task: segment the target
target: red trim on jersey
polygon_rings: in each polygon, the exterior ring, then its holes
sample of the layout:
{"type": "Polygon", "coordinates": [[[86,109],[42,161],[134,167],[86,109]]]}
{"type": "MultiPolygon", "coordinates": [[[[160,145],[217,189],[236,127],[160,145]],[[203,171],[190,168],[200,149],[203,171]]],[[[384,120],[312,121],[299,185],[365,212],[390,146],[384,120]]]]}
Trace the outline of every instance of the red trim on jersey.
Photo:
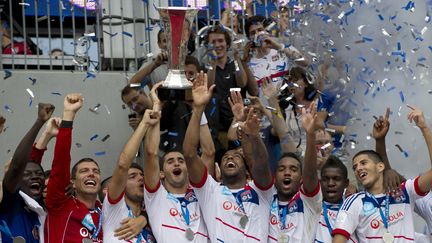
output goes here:
{"type": "Polygon", "coordinates": [[[203,174],[203,175],[200,181],[197,183],[196,184],[191,181],[190,180],[190,185],[191,185],[196,188],[200,188],[203,187],[207,179],[208,175],[208,172],[206,167],[203,174]]]}
{"type": "Polygon", "coordinates": [[[342,235],[348,239],[350,239],[350,234],[346,231],[343,229],[342,229],[336,228],[338,229],[334,229],[332,232],[332,236],[336,236],[334,235],[338,234],[342,235]]]}
{"type": "Polygon", "coordinates": [[[153,188],[148,187],[148,185],[144,182],[145,189],[150,193],[155,193],[160,187],[160,185],[161,183],[159,179],[158,182],[155,188],[151,189],[153,188]]]}
{"type": "Polygon", "coordinates": [[[273,176],[271,182],[268,186],[262,186],[256,183],[256,182],[254,179],[255,186],[262,191],[266,191],[271,188],[272,188],[273,184],[274,186],[274,182],[275,180],[273,176]]]}
{"type": "MultiPolygon", "coordinates": [[[[394,238],[400,238],[411,241],[414,241],[414,239],[403,236],[394,236],[394,238]]],[[[366,236],[367,239],[381,239],[384,237],[380,236],[366,236]]]]}
{"type": "Polygon", "coordinates": [[[243,231],[225,222],[221,219],[217,217],[216,216],[216,220],[219,221],[226,226],[227,226],[241,233],[245,236],[249,238],[253,239],[257,241],[261,241],[259,239],[253,236],[247,234],[243,231]]]}
{"type": "Polygon", "coordinates": [[[125,189],[119,196],[119,197],[114,199],[110,197],[109,193],[109,189],[108,188],[107,194],[108,202],[113,205],[118,203],[123,197],[125,193],[125,189]]]}
{"type": "Polygon", "coordinates": [[[321,222],[320,220],[319,223],[319,224],[327,228],[327,225],[326,224],[321,222]]]}
{"type": "Polygon", "coordinates": [[[426,196],[429,192],[430,191],[426,192],[422,192],[420,188],[418,182],[419,184],[419,177],[416,177],[414,180],[414,184],[415,192],[420,196],[426,196]]]}
{"type": "MultiPolygon", "coordinates": [[[[162,224],[162,228],[163,227],[179,230],[185,232],[186,230],[176,226],[166,225],[167,224],[162,224]]],[[[193,233],[196,235],[200,235],[204,237],[209,238],[208,236],[202,233],[197,231],[198,232],[193,233]]]]}
{"type": "Polygon", "coordinates": [[[261,86],[263,82],[263,80],[269,77],[273,79],[274,78],[281,77],[285,75],[286,73],[287,75],[289,71],[287,69],[286,71],[282,71],[271,75],[260,79],[258,80],[257,81],[258,86],[261,86]]]}
{"type": "Polygon", "coordinates": [[[38,149],[36,146],[36,143],[34,143],[32,149],[31,153],[30,160],[39,164],[41,164],[44,153],[47,149],[47,148],[42,149],[38,149]]]}
{"type": "Polygon", "coordinates": [[[270,235],[268,235],[268,238],[272,240],[277,242],[279,240],[270,235]]]}
{"type": "Polygon", "coordinates": [[[316,188],[310,193],[306,193],[303,189],[303,184],[300,188],[301,193],[306,196],[309,197],[313,197],[317,195],[319,193],[320,189],[320,182],[318,181],[316,188]]]}

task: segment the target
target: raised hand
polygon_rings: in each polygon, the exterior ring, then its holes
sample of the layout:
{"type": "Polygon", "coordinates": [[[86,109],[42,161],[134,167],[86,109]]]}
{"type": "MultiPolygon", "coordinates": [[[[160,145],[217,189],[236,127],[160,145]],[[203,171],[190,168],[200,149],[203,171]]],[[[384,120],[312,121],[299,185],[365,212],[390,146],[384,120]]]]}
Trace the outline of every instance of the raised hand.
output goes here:
{"type": "Polygon", "coordinates": [[[163,51],[162,52],[158,54],[154,62],[155,62],[155,65],[158,66],[162,65],[165,61],[168,61],[168,56],[167,52],[163,51]]]}
{"type": "Polygon", "coordinates": [[[157,94],[157,91],[159,87],[163,84],[163,81],[161,81],[153,85],[153,86],[150,92],[150,97],[153,103],[153,109],[159,111],[161,108],[161,102],[157,94]]]}
{"type": "Polygon", "coordinates": [[[411,109],[411,111],[408,115],[408,119],[412,124],[413,120],[418,128],[419,127],[421,129],[427,128],[427,124],[423,113],[419,108],[411,105],[407,105],[407,107],[411,109]]]}
{"type": "Polygon", "coordinates": [[[61,118],[57,117],[53,117],[48,120],[47,125],[45,129],[44,133],[50,137],[56,137],[59,131],[60,124],[61,122],[61,118]]]}
{"type": "Polygon", "coordinates": [[[309,106],[306,110],[306,108],[302,108],[301,118],[303,127],[305,130],[307,134],[314,134],[314,133],[316,129],[315,124],[317,117],[317,110],[316,101],[313,101],[309,106]]]}
{"type": "Polygon", "coordinates": [[[159,121],[161,116],[161,112],[160,111],[146,110],[143,118],[141,122],[142,123],[148,124],[149,126],[153,126],[157,124],[159,121]]]}
{"type": "Polygon", "coordinates": [[[50,118],[53,113],[55,109],[55,106],[51,104],[45,103],[39,103],[38,106],[38,120],[43,121],[41,122],[45,122],[50,118]]]}
{"type": "Polygon", "coordinates": [[[261,129],[260,122],[260,120],[258,116],[255,112],[254,108],[251,108],[248,113],[247,116],[246,121],[242,122],[239,123],[239,129],[245,134],[249,136],[258,136],[261,129]]]}
{"type": "Polygon", "coordinates": [[[84,99],[82,95],[82,94],[77,93],[67,94],[64,100],[64,109],[66,113],[66,111],[75,113],[82,107],[84,99]]]}
{"type": "Polygon", "coordinates": [[[387,134],[389,130],[390,124],[389,120],[390,108],[387,108],[386,111],[385,116],[380,116],[375,122],[373,126],[373,130],[372,135],[376,140],[379,139],[384,139],[387,134]]]}
{"type": "Polygon", "coordinates": [[[236,121],[245,121],[246,117],[245,110],[245,106],[244,106],[242,97],[240,92],[236,91],[232,91],[230,92],[231,94],[229,98],[228,97],[228,102],[231,108],[233,114],[236,121]]]}
{"type": "Polygon", "coordinates": [[[213,88],[214,90],[215,86],[214,84],[210,87],[208,89],[208,81],[207,74],[205,74],[202,70],[197,76],[197,77],[193,84],[192,92],[193,102],[193,106],[198,107],[202,107],[206,105],[210,100],[212,96],[213,88]]]}
{"type": "Polygon", "coordinates": [[[143,228],[148,224],[147,220],[144,216],[140,216],[135,218],[126,218],[121,221],[121,225],[117,230],[116,228],[114,236],[116,237],[120,240],[130,240],[132,239],[140,233],[143,228]]]}
{"type": "Polygon", "coordinates": [[[278,94],[278,90],[277,89],[271,82],[271,78],[265,78],[264,80],[263,78],[262,89],[263,93],[266,98],[267,99],[276,98],[278,94]]]}

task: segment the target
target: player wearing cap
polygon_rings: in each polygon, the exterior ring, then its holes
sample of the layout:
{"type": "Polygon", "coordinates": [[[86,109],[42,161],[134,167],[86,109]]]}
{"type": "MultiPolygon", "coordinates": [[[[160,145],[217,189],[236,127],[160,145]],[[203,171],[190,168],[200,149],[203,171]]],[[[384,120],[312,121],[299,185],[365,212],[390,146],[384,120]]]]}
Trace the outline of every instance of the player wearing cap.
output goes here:
{"type": "Polygon", "coordinates": [[[73,121],[78,110],[82,107],[84,99],[81,94],[68,94],[64,100],[64,109],[62,121],[59,130],[54,151],[54,156],[52,168],[48,185],[47,194],[45,202],[48,211],[48,215],[45,224],[45,242],[49,243],[66,242],[102,242],[102,234],[101,205],[96,199],[100,185],[100,170],[97,162],[89,158],[82,159],[75,164],[70,173],[70,166],[71,158],[70,154],[72,138],[72,129],[73,121]],[[71,178],[74,185],[76,197],[71,198],[65,195],[65,188],[69,185],[71,178]]]}
{"type": "Polygon", "coordinates": [[[208,227],[211,242],[266,242],[268,231],[268,225],[267,221],[272,193],[271,187],[273,183],[268,162],[268,155],[262,140],[259,135],[260,123],[252,108],[248,113],[246,118],[240,124],[239,133],[245,158],[241,153],[235,150],[228,151],[222,158],[221,167],[222,184],[217,182],[207,173],[206,168],[197,154],[199,131],[199,122],[206,105],[210,100],[214,85],[208,88],[207,83],[207,75],[201,72],[194,83],[193,92],[193,114],[186,133],[186,138],[183,146],[191,185],[193,186],[203,213],[204,218],[208,227]],[[253,181],[248,183],[247,178],[246,161],[251,165],[253,181]]]}
{"type": "MultiPolygon", "coordinates": [[[[360,242],[375,240],[387,242],[414,242],[414,234],[413,211],[415,200],[425,195],[431,189],[432,179],[432,169],[430,169],[420,176],[406,181],[400,186],[400,190],[395,193],[389,193],[384,186],[383,173],[385,169],[385,165],[380,155],[374,151],[370,150],[365,150],[357,153],[353,158],[353,168],[358,179],[365,188],[365,192],[357,193],[346,199],[337,217],[335,228],[333,231],[333,243],[345,242],[354,233],[360,242]]],[[[412,110],[408,115],[408,119],[415,122],[422,132],[429,150],[432,148],[432,134],[427,126],[422,112],[415,107],[409,106],[412,110]]]]}
{"type": "MultiPolygon", "coordinates": [[[[193,242],[200,243],[208,242],[207,228],[204,222],[198,202],[194,192],[188,182],[188,172],[183,154],[177,151],[169,151],[164,155],[159,164],[158,159],[158,151],[160,139],[160,131],[159,122],[149,129],[145,137],[145,150],[146,162],[144,166],[144,180],[145,184],[144,195],[144,199],[150,222],[152,226],[154,236],[158,242],[193,242]]],[[[211,136],[207,125],[202,125],[201,130],[207,132],[200,132],[206,135],[201,137],[201,142],[206,144],[205,148],[215,147],[212,143],[211,136]]],[[[153,102],[153,110],[160,111],[160,102],[155,91],[161,83],[155,85],[152,90],[151,95],[153,102]]],[[[209,165],[212,172],[214,167],[209,165]]]]}
{"type": "Polygon", "coordinates": [[[159,114],[150,110],[146,110],[143,118],[126,144],[121,153],[110,183],[108,187],[108,192],[103,204],[103,220],[104,242],[135,242],[139,243],[144,242],[155,242],[151,232],[144,228],[136,236],[131,233],[126,235],[124,240],[118,239],[115,234],[115,230],[121,226],[122,219],[127,217],[134,218],[141,217],[143,201],[143,171],[140,165],[132,162],[139,148],[141,142],[149,127],[155,125],[159,118],[159,114]]]}
{"type": "Polygon", "coordinates": [[[305,163],[303,170],[300,159],[295,153],[286,153],[282,155],[278,162],[275,186],[277,193],[273,198],[269,223],[270,227],[268,238],[268,242],[312,242],[314,238],[321,210],[322,200],[322,195],[317,173],[317,154],[315,148],[315,128],[314,124],[316,117],[316,105],[313,101],[308,109],[303,108],[301,117],[303,126],[307,134],[306,144],[305,163]]]}
{"type": "MultiPolygon", "coordinates": [[[[331,234],[335,224],[338,213],[345,197],[346,188],[349,186],[348,172],[346,167],[340,159],[335,156],[330,155],[324,164],[321,169],[321,182],[320,180],[324,200],[322,204],[323,209],[321,213],[314,243],[315,242],[322,243],[332,242],[332,236],[331,234]]],[[[358,242],[354,236],[351,236],[349,242],[358,242]]]]}

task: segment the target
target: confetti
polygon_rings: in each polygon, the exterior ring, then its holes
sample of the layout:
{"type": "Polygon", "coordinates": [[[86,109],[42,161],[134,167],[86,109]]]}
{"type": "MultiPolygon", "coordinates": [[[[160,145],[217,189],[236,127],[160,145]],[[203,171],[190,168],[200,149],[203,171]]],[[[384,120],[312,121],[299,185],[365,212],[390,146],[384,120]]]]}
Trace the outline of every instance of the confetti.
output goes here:
{"type": "Polygon", "coordinates": [[[111,113],[107,105],[104,105],[106,112],[107,110],[108,115],[112,114],[111,113]]]}
{"type": "Polygon", "coordinates": [[[89,112],[90,111],[94,113],[98,114],[98,110],[101,105],[99,102],[97,105],[92,108],[89,108],[89,112]]]}
{"type": "Polygon", "coordinates": [[[34,98],[34,94],[28,87],[26,90],[29,94],[31,97],[32,98],[34,98]]]}
{"type": "Polygon", "coordinates": [[[399,149],[400,152],[404,154],[405,157],[408,157],[408,153],[402,149],[402,147],[398,144],[394,145],[399,149]]]}
{"type": "Polygon", "coordinates": [[[96,76],[96,74],[92,72],[88,71],[87,70],[86,76],[83,81],[84,83],[87,79],[91,78],[95,78],[96,76]]]}
{"type": "Polygon", "coordinates": [[[101,151],[99,152],[95,152],[95,154],[93,155],[97,156],[101,156],[106,155],[106,152],[105,151],[101,151]]]}
{"type": "Polygon", "coordinates": [[[53,95],[61,96],[61,93],[57,92],[51,92],[52,96],[53,95]]]}
{"type": "Polygon", "coordinates": [[[75,144],[77,148],[81,148],[82,146],[83,145],[79,143],[75,143],[75,144]]]}
{"type": "Polygon", "coordinates": [[[378,18],[382,21],[384,21],[384,17],[380,14],[379,13],[378,18]]]}
{"type": "Polygon", "coordinates": [[[361,25],[357,28],[358,30],[358,34],[361,35],[362,35],[362,32],[363,28],[367,25],[361,25]]]}
{"type": "Polygon", "coordinates": [[[402,9],[413,12],[415,11],[415,5],[413,1],[409,1],[405,7],[402,7],[402,9]]]}
{"type": "Polygon", "coordinates": [[[170,136],[174,136],[177,137],[178,135],[178,133],[176,132],[168,132],[169,137],[170,136]]]}
{"type": "Polygon", "coordinates": [[[5,76],[4,74],[4,80],[5,80],[11,77],[12,75],[12,71],[10,70],[6,70],[5,68],[4,72],[5,76]]]}
{"type": "Polygon", "coordinates": [[[37,80],[36,78],[28,77],[28,79],[32,81],[32,85],[36,85],[35,84],[37,80]]]}
{"type": "Polygon", "coordinates": [[[39,17],[37,20],[37,22],[40,22],[45,20],[49,18],[46,16],[42,16],[43,17],[39,17]]]}
{"type": "Polygon", "coordinates": [[[13,113],[13,111],[8,105],[4,105],[4,109],[8,112],[13,113]]]}
{"type": "Polygon", "coordinates": [[[29,98],[29,102],[28,106],[31,107],[32,105],[33,100],[30,96],[29,98]]]}
{"type": "Polygon", "coordinates": [[[391,37],[391,33],[390,35],[383,27],[381,30],[383,35],[390,37],[391,37]]]}
{"type": "Polygon", "coordinates": [[[26,7],[30,6],[30,4],[25,2],[21,2],[18,4],[26,7]]]}
{"type": "Polygon", "coordinates": [[[265,109],[272,111],[277,111],[277,109],[269,106],[266,106],[265,109]]]}
{"type": "Polygon", "coordinates": [[[117,32],[112,34],[113,33],[110,33],[104,30],[103,32],[109,35],[111,38],[117,35],[118,33],[117,32]]]}
{"type": "Polygon", "coordinates": [[[108,138],[109,140],[110,135],[109,134],[107,135],[100,140],[103,142],[105,142],[108,138]]]}
{"type": "Polygon", "coordinates": [[[90,141],[91,141],[95,140],[98,136],[98,134],[93,135],[90,139],[90,141]]]}
{"type": "Polygon", "coordinates": [[[391,86],[393,87],[388,88],[387,91],[388,92],[393,90],[397,88],[395,86],[391,86]]]}
{"type": "Polygon", "coordinates": [[[128,36],[129,37],[133,37],[133,35],[131,33],[124,31],[123,30],[122,34],[128,36]]]}
{"type": "Polygon", "coordinates": [[[399,94],[400,98],[402,102],[403,104],[405,100],[404,95],[402,91],[400,91],[399,94]]]}

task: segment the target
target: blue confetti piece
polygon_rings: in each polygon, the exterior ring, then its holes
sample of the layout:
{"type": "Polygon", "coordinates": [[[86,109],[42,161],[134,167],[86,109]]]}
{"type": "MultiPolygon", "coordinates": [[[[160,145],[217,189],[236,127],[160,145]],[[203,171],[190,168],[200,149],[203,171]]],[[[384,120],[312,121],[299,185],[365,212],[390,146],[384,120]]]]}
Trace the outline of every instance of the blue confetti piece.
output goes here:
{"type": "Polygon", "coordinates": [[[382,21],[384,21],[384,17],[380,14],[379,13],[378,18],[382,21]]]}
{"type": "Polygon", "coordinates": [[[87,71],[86,76],[83,81],[83,82],[90,78],[95,78],[96,76],[96,74],[91,72],[87,71]]]}
{"type": "Polygon", "coordinates": [[[337,48],[331,48],[330,51],[334,53],[337,52],[337,48]]]}
{"type": "Polygon", "coordinates": [[[36,83],[37,79],[36,78],[28,77],[29,80],[32,81],[32,85],[34,85],[36,83]]]}
{"type": "Polygon", "coordinates": [[[106,152],[104,151],[99,151],[101,152],[97,152],[96,151],[95,156],[101,156],[106,155],[106,152]]]}
{"type": "Polygon", "coordinates": [[[371,38],[367,37],[363,37],[363,41],[367,42],[371,42],[374,40],[371,38]]]}
{"type": "Polygon", "coordinates": [[[359,135],[355,134],[352,134],[348,135],[352,137],[355,138],[359,135]]]}
{"type": "Polygon", "coordinates": [[[408,152],[404,151],[403,153],[406,158],[409,157],[408,152]]]}
{"type": "Polygon", "coordinates": [[[400,98],[402,102],[403,104],[405,100],[404,95],[402,91],[400,91],[399,94],[400,98]]]}
{"type": "Polygon", "coordinates": [[[4,109],[8,112],[13,113],[13,111],[8,105],[4,105],[4,109]]]}
{"type": "Polygon", "coordinates": [[[397,31],[401,31],[399,30],[403,27],[399,25],[396,29],[397,31]]]}
{"type": "Polygon", "coordinates": [[[428,46],[429,49],[432,53],[432,46],[428,46]]]}
{"type": "Polygon", "coordinates": [[[358,104],[352,100],[350,99],[348,99],[349,103],[353,104],[354,106],[358,106],[358,104]]]}
{"type": "Polygon", "coordinates": [[[397,42],[397,50],[401,50],[401,43],[399,42],[397,42]]]}
{"type": "Polygon", "coordinates": [[[124,31],[123,30],[122,34],[128,36],[128,37],[132,37],[133,35],[131,33],[124,31]]]}
{"type": "Polygon", "coordinates": [[[345,72],[348,73],[349,71],[349,64],[347,63],[345,63],[345,72]]]}
{"type": "Polygon", "coordinates": [[[241,145],[239,140],[235,140],[234,143],[237,147],[241,145]]]}
{"type": "Polygon", "coordinates": [[[57,92],[51,92],[52,96],[53,95],[61,96],[61,93],[57,92]]]}
{"type": "Polygon", "coordinates": [[[215,105],[216,105],[216,98],[212,98],[212,104],[215,105]]]}
{"type": "Polygon", "coordinates": [[[407,10],[409,10],[415,7],[414,2],[413,1],[409,1],[405,7],[402,7],[402,9],[407,10]]]}
{"type": "Polygon", "coordinates": [[[33,100],[31,99],[33,98],[29,97],[29,107],[33,106],[32,105],[33,100]]]}
{"type": "Polygon", "coordinates": [[[4,75],[5,73],[4,77],[4,81],[5,80],[12,76],[12,71],[10,70],[4,70],[4,75]]]}
{"type": "Polygon", "coordinates": [[[354,13],[356,11],[354,10],[356,9],[352,8],[347,12],[346,11],[345,16],[348,16],[354,13]]]}
{"type": "Polygon", "coordinates": [[[364,93],[364,97],[365,96],[369,93],[369,88],[367,88],[364,93]]]}
{"type": "Polygon", "coordinates": [[[178,133],[176,132],[168,132],[168,135],[171,136],[177,137],[178,135],[178,133]]]}
{"type": "Polygon", "coordinates": [[[393,16],[392,17],[391,15],[390,20],[393,20],[398,16],[396,15],[393,16]]]}
{"type": "Polygon", "coordinates": [[[364,62],[366,62],[366,59],[363,57],[359,57],[357,58],[364,62]]]}
{"type": "Polygon", "coordinates": [[[214,106],[211,111],[210,114],[210,116],[214,116],[214,115],[216,111],[216,106],[214,106]]]}
{"type": "Polygon", "coordinates": [[[417,60],[420,62],[428,60],[424,57],[422,57],[417,60]]]}
{"type": "Polygon", "coordinates": [[[397,88],[394,86],[393,86],[389,88],[388,87],[387,92],[389,92],[393,90],[397,88]]]}
{"type": "Polygon", "coordinates": [[[98,136],[98,134],[93,135],[90,139],[90,141],[91,141],[95,140],[98,136]]]}
{"type": "Polygon", "coordinates": [[[363,110],[361,111],[365,112],[369,112],[371,110],[368,108],[363,108],[363,110]]]}

